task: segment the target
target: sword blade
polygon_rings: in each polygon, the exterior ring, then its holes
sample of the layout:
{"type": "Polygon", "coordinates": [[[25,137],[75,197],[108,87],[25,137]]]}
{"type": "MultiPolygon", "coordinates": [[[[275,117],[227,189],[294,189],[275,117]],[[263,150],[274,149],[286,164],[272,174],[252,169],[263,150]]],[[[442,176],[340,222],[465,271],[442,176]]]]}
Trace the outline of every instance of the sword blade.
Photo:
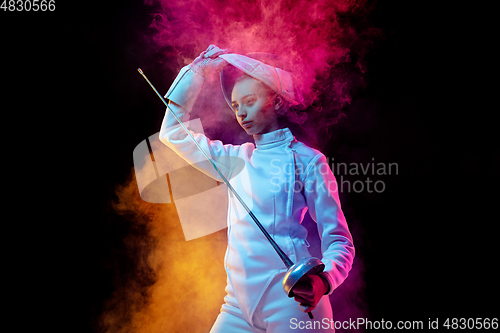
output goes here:
{"type": "Polygon", "coordinates": [[[275,250],[287,268],[288,270],[294,264],[286,254],[282,250],[279,246],[269,234],[249,208],[233,187],[222,173],[217,167],[215,163],[212,159],[204,150],[199,144],[190,132],[180,120],[175,113],[170,107],[161,94],[157,90],[149,80],[144,73],[139,67],[138,71],[143,77],[158,96],[162,101],[167,108],[191,139],[209,162],[221,178],[245,209],[248,213],[252,219],[259,228],[275,250]]]}

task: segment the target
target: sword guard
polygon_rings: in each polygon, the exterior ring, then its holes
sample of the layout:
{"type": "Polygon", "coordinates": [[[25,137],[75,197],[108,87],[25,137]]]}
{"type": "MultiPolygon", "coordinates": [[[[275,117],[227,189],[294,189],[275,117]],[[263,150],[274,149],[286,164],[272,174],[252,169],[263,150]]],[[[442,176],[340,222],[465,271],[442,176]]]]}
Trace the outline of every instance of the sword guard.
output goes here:
{"type": "Polygon", "coordinates": [[[287,272],[284,277],[283,282],[283,288],[288,297],[294,297],[295,295],[292,290],[295,285],[300,279],[303,276],[307,274],[317,275],[323,271],[325,267],[324,263],[318,258],[310,257],[312,258],[305,258],[294,264],[287,272]]]}

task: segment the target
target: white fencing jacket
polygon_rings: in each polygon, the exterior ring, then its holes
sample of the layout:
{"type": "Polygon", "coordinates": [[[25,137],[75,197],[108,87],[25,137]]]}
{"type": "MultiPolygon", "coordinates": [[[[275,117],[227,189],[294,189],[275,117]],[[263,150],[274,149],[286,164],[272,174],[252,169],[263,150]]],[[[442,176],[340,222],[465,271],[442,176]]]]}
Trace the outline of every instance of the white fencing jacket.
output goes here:
{"type": "MultiPolygon", "coordinates": [[[[271,132],[254,136],[255,146],[252,142],[239,145],[224,144],[220,141],[211,140],[202,134],[192,133],[198,143],[215,161],[221,171],[283,251],[295,262],[309,256],[306,228],[300,225],[307,210],[313,220],[317,223],[326,275],[330,285],[329,294],[345,280],[351,268],[355,253],[352,239],[339,201],[337,182],[323,154],[296,140],[288,127],[271,132]]],[[[225,267],[228,279],[242,312],[250,319],[266,289],[276,275],[287,271],[286,267],[268,241],[235,197],[229,192],[228,220],[228,245],[225,257],[225,267]]],[[[186,67],[181,70],[165,97],[176,104],[169,104],[182,122],[189,121],[189,113],[203,85],[204,78],[186,67]]],[[[160,132],[160,140],[192,165],[206,159],[171,114],[167,111],[160,132]]],[[[208,175],[221,182],[220,177],[208,163],[203,167],[199,168],[208,175]]]]}

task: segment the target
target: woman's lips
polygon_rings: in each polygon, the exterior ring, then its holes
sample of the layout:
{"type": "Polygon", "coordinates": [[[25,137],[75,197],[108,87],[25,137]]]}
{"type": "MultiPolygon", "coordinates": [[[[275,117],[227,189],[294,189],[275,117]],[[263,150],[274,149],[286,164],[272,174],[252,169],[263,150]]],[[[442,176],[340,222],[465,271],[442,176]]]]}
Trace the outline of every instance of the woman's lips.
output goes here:
{"type": "Polygon", "coordinates": [[[242,127],[246,128],[245,129],[250,127],[252,122],[250,121],[246,121],[242,122],[242,127]]]}

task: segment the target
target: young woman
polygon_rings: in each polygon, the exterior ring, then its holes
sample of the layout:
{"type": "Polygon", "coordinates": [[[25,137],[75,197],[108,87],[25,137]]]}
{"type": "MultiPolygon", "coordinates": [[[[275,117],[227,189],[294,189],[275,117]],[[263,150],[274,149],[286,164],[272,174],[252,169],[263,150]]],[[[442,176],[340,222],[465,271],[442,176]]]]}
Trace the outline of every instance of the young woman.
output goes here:
{"type": "MultiPolygon", "coordinates": [[[[242,208],[239,201],[229,194],[228,221],[228,245],[225,258],[227,277],[226,297],[211,332],[273,332],[277,333],[296,332],[303,328],[308,332],[333,332],[332,312],[328,297],[346,278],[351,268],[355,252],[350,232],[341,209],[336,182],[323,154],[296,140],[289,128],[284,126],[290,107],[301,103],[290,73],[249,57],[227,52],[211,44],[193,63],[183,68],[165,96],[169,101],[169,105],[182,122],[189,120],[189,113],[203,85],[205,76],[211,71],[221,71],[222,90],[239,123],[248,134],[253,136],[255,144],[232,145],[212,140],[201,134],[194,134],[195,139],[214,160],[224,175],[277,243],[293,262],[309,257],[307,231],[301,224],[307,209],[318,227],[325,270],[319,275],[305,275],[293,289],[296,298],[288,298],[282,287],[282,281],[287,269],[266,238],[242,208]],[[306,313],[314,309],[314,323],[307,324],[310,320],[306,313]],[[246,177],[237,177],[243,166],[246,177]]],[[[160,133],[160,140],[193,165],[203,160],[202,154],[167,109],[160,133]]],[[[219,175],[210,167],[201,171],[220,181],[219,175]]]]}

